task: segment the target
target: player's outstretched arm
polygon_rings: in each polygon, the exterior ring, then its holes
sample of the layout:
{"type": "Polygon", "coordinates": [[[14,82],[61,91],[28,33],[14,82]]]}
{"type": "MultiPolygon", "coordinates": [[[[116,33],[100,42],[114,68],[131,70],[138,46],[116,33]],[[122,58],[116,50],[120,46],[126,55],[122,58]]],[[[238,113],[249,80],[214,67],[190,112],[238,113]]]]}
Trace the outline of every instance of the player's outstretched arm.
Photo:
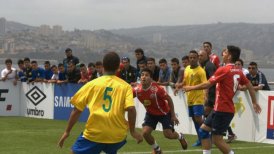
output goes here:
{"type": "Polygon", "coordinates": [[[194,90],[201,90],[210,88],[213,84],[212,84],[208,81],[203,83],[202,83],[198,85],[192,86],[185,86],[184,85],[183,90],[186,92],[194,90]]]}
{"type": "Polygon", "coordinates": [[[246,86],[249,92],[252,102],[254,110],[257,114],[261,113],[261,108],[259,104],[258,104],[256,100],[255,91],[251,83],[249,82],[246,86]]]}
{"type": "Polygon", "coordinates": [[[128,113],[128,120],[130,132],[131,136],[138,142],[136,143],[141,143],[143,141],[143,137],[140,133],[136,131],[135,125],[136,119],[136,110],[134,106],[130,106],[132,107],[129,107],[126,109],[128,113]]]}
{"type": "Polygon", "coordinates": [[[83,111],[81,111],[76,108],[74,108],[71,113],[70,116],[69,121],[68,119],[68,124],[65,131],[61,137],[58,143],[58,145],[61,149],[62,148],[65,141],[69,136],[71,130],[74,125],[78,120],[82,112],[83,111]]]}

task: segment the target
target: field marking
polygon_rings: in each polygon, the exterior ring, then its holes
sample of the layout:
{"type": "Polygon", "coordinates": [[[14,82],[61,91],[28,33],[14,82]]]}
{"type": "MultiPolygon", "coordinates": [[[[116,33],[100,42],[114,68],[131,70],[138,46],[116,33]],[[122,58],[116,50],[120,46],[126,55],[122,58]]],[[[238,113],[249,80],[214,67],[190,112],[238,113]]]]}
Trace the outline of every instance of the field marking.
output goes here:
{"type": "MultiPolygon", "coordinates": [[[[234,150],[240,150],[251,149],[266,148],[274,148],[274,146],[253,146],[251,147],[236,147],[231,149],[234,150]]],[[[182,153],[195,152],[202,152],[202,150],[200,149],[194,149],[190,150],[181,150],[167,151],[163,151],[163,153],[180,153],[184,152],[182,153]]],[[[149,152],[119,152],[119,154],[150,154],[151,152],[151,151],[149,152]]],[[[220,149],[216,148],[213,148],[210,150],[214,151],[218,151],[220,149]]]]}

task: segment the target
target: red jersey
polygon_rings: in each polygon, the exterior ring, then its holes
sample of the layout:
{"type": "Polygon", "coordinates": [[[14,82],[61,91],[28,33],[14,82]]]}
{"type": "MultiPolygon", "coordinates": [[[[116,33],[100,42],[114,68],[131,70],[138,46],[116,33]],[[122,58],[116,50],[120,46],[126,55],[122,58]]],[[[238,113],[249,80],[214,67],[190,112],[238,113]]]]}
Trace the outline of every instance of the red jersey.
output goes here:
{"type": "Polygon", "coordinates": [[[235,67],[234,64],[227,64],[226,66],[222,67],[220,67],[208,81],[212,84],[216,84],[216,98],[214,108],[215,111],[224,112],[234,113],[235,111],[233,100],[232,100],[237,90],[238,84],[245,85],[249,83],[249,81],[245,76],[242,71],[242,70],[235,67]]]}
{"type": "Polygon", "coordinates": [[[210,61],[217,67],[215,68],[219,68],[220,64],[220,62],[219,58],[216,54],[212,53],[208,56],[210,57],[210,61]]]}
{"type": "Polygon", "coordinates": [[[157,83],[153,82],[152,82],[149,88],[145,89],[143,89],[141,84],[139,84],[135,87],[134,87],[133,91],[134,97],[135,95],[144,106],[149,114],[156,115],[166,115],[170,110],[170,108],[166,99],[168,98],[168,94],[166,92],[163,87],[159,86],[157,83]]]}

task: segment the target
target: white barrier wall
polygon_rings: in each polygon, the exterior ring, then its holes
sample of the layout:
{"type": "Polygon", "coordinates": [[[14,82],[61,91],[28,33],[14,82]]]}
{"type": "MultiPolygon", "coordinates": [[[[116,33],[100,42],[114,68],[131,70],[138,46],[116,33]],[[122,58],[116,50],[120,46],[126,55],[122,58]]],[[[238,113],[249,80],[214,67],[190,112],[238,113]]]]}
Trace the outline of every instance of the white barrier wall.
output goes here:
{"type": "Polygon", "coordinates": [[[20,106],[19,97],[20,93],[19,92],[21,85],[19,82],[18,85],[14,86],[12,82],[7,81],[5,82],[0,82],[0,116],[19,116],[20,114],[20,106]]]}
{"type": "Polygon", "coordinates": [[[42,118],[49,119],[53,119],[54,103],[53,99],[54,91],[53,92],[54,85],[52,84],[38,83],[33,84],[29,84],[23,83],[22,85],[20,98],[21,102],[21,115],[27,117],[42,118]]]}
{"type": "MultiPolygon", "coordinates": [[[[19,83],[16,87],[10,82],[0,82],[0,116],[22,116],[40,118],[54,119],[54,114],[61,114],[59,113],[54,113],[54,95],[55,93],[53,84],[37,83],[33,85],[31,84],[19,83]]],[[[237,92],[234,98],[234,102],[236,111],[234,118],[231,123],[232,128],[239,140],[245,141],[267,143],[274,144],[274,91],[260,91],[256,93],[258,101],[262,108],[262,113],[258,115],[254,113],[252,104],[248,92],[237,92]]],[[[165,88],[173,100],[176,114],[180,122],[179,126],[175,127],[176,131],[182,132],[186,134],[196,134],[192,119],[188,117],[188,109],[186,101],[186,96],[181,92],[176,96],[174,96],[173,91],[170,87],[165,88]]],[[[135,100],[137,115],[136,126],[141,128],[145,114],[145,110],[142,104],[136,99],[135,100]]],[[[70,89],[64,88],[58,90],[64,90],[64,95],[70,89]]],[[[62,113],[63,114],[68,114],[63,117],[69,117],[69,112],[62,113]]],[[[158,130],[162,130],[160,123],[157,127],[158,130]]],[[[87,118],[88,114],[82,114],[84,115],[83,119],[87,118]]],[[[67,85],[72,88],[77,85],[67,85]]]]}

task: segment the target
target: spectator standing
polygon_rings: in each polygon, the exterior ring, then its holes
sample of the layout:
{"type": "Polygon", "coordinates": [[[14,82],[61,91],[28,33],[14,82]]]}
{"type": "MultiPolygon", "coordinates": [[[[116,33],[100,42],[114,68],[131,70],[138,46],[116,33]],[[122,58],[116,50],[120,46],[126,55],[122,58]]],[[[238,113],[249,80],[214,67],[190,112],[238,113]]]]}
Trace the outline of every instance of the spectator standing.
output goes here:
{"type": "Polygon", "coordinates": [[[68,64],[68,63],[72,61],[76,66],[79,62],[79,61],[78,57],[73,56],[72,51],[72,49],[68,48],[65,50],[66,58],[64,58],[63,63],[65,70],[67,70],[68,64]]]}
{"type": "Polygon", "coordinates": [[[90,77],[88,73],[88,71],[86,65],[82,63],[81,65],[80,63],[80,67],[81,79],[77,82],[79,83],[83,83],[84,84],[88,82],[89,80],[90,82],[90,77]]]}
{"type": "Polygon", "coordinates": [[[45,61],[44,63],[45,77],[45,81],[48,82],[46,81],[51,80],[53,73],[51,69],[51,65],[49,61],[45,61]]]}
{"type": "Polygon", "coordinates": [[[250,62],[249,67],[248,66],[249,74],[248,72],[247,77],[250,81],[256,91],[259,90],[270,90],[270,88],[267,81],[265,76],[262,72],[258,70],[258,67],[256,62],[250,62]]]}
{"type": "Polygon", "coordinates": [[[16,69],[12,67],[12,60],[10,59],[6,59],[5,62],[6,68],[4,68],[1,72],[1,80],[4,81],[9,80],[13,80],[13,85],[17,85],[17,82],[18,78],[16,69]]]}
{"type": "Polygon", "coordinates": [[[140,71],[139,63],[142,61],[146,61],[144,62],[147,63],[147,58],[144,54],[144,53],[143,49],[139,48],[138,47],[135,51],[135,55],[137,62],[136,60],[137,72],[141,72],[140,71]]]}
{"type": "Polygon", "coordinates": [[[58,84],[65,83],[67,82],[68,76],[67,78],[67,73],[65,69],[63,64],[61,63],[59,63],[58,66],[58,78],[57,82],[58,84]]]}
{"type": "Polygon", "coordinates": [[[23,71],[26,77],[26,80],[28,83],[31,82],[32,78],[32,67],[30,61],[31,60],[27,57],[25,57],[24,60],[24,67],[25,67],[24,71],[23,71]]]}
{"type": "Polygon", "coordinates": [[[171,65],[172,69],[169,85],[173,88],[175,88],[175,84],[177,83],[180,76],[181,73],[182,75],[182,71],[185,71],[183,70],[182,70],[180,66],[179,61],[177,58],[172,58],[171,61],[171,65]]]}
{"type": "Polygon", "coordinates": [[[88,73],[90,77],[90,80],[92,80],[96,78],[97,78],[96,75],[97,74],[94,63],[90,62],[88,65],[88,73]]]}
{"type": "Polygon", "coordinates": [[[76,66],[74,62],[72,61],[68,63],[67,78],[67,82],[72,83],[78,83],[78,82],[81,78],[80,70],[76,68],[76,66]]]}
{"type": "Polygon", "coordinates": [[[168,67],[166,59],[160,59],[159,62],[160,69],[158,82],[156,82],[160,85],[166,86],[169,85],[170,78],[171,74],[171,69],[168,67]]]}
{"type": "Polygon", "coordinates": [[[37,61],[33,61],[31,62],[32,68],[32,73],[31,71],[32,77],[31,82],[43,82],[45,78],[45,70],[42,68],[38,67],[38,65],[37,61]]]}
{"type": "Polygon", "coordinates": [[[243,67],[244,65],[244,63],[242,59],[238,59],[235,63],[235,67],[236,66],[240,69],[242,69],[244,75],[246,76],[249,72],[248,70],[243,67]]]}
{"type": "Polygon", "coordinates": [[[130,59],[127,57],[122,57],[121,62],[122,60],[123,67],[124,68],[120,70],[120,77],[125,81],[130,84],[136,82],[137,78],[137,74],[136,76],[137,71],[136,68],[131,65],[130,64],[130,59]]]}
{"type": "Polygon", "coordinates": [[[204,50],[207,52],[210,58],[210,60],[216,67],[218,69],[220,65],[220,60],[218,56],[212,52],[212,46],[211,42],[204,42],[203,45],[204,50]]]}
{"type": "Polygon", "coordinates": [[[27,80],[27,79],[24,73],[24,69],[25,69],[24,65],[24,61],[21,59],[19,59],[17,65],[18,63],[18,67],[19,69],[17,71],[17,75],[20,81],[22,82],[26,82],[27,80]]]}
{"type": "Polygon", "coordinates": [[[96,78],[103,76],[103,63],[101,61],[97,61],[95,64],[96,74],[96,78]]]}
{"type": "Polygon", "coordinates": [[[159,79],[159,77],[160,67],[156,65],[155,59],[151,57],[150,57],[148,58],[147,59],[147,65],[148,69],[150,69],[151,70],[153,75],[152,78],[156,83],[159,79]]]}

